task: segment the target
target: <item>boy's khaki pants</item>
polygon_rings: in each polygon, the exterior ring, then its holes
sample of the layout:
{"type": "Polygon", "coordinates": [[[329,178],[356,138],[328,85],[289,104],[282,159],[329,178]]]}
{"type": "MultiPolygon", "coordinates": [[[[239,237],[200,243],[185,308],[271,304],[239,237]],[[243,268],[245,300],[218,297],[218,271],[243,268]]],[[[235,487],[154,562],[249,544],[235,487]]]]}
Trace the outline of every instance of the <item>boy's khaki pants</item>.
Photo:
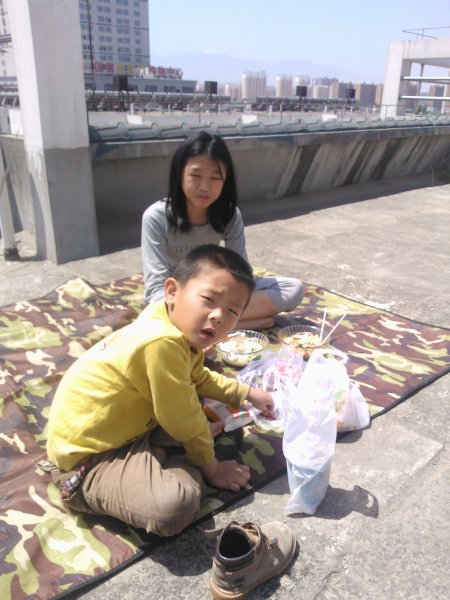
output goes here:
{"type": "MultiPolygon", "coordinates": [[[[150,433],[126,447],[105,452],[94,456],[92,464],[80,486],[69,499],[63,500],[63,504],[70,510],[113,516],[133,526],[164,537],[177,534],[190,524],[195,514],[199,510],[201,498],[207,491],[200,469],[192,465],[181,455],[168,456],[166,448],[153,445],[150,433]]],[[[52,474],[54,482],[58,485],[71,474],[56,470],[52,474]]]]}

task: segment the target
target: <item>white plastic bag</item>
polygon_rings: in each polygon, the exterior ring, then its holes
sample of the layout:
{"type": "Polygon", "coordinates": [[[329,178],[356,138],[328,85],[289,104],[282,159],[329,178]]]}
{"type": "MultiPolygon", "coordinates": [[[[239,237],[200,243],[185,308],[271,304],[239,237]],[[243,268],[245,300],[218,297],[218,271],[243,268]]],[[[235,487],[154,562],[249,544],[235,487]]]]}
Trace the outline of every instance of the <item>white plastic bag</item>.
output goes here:
{"type": "Polygon", "coordinates": [[[302,356],[294,350],[288,347],[282,347],[277,353],[268,351],[264,353],[263,357],[250,363],[238,373],[237,378],[242,382],[257,388],[260,388],[270,392],[282,391],[289,384],[293,382],[296,383],[300,379],[305,363],[302,356]]]}
{"type": "Polygon", "coordinates": [[[366,427],[370,421],[370,413],[366,402],[357,384],[349,380],[346,396],[340,401],[335,401],[335,407],[337,414],[337,432],[343,432],[352,431],[366,427]]]}
{"type": "Polygon", "coordinates": [[[299,382],[305,363],[300,355],[292,349],[286,347],[281,349],[278,353],[267,351],[261,359],[253,361],[238,373],[237,379],[253,387],[271,392],[274,402],[274,408],[269,418],[250,405],[248,409],[255,424],[267,429],[278,429],[283,427],[285,422],[285,404],[286,396],[283,392],[286,386],[299,382]]]}
{"type": "Polygon", "coordinates": [[[338,351],[314,350],[298,383],[290,386],[287,391],[288,397],[285,430],[283,440],[283,452],[287,462],[288,480],[291,497],[285,509],[286,514],[301,512],[313,515],[325,496],[330,476],[332,460],[335,450],[337,427],[337,417],[335,407],[335,385],[339,383],[342,376],[341,362],[347,357],[338,351]]]}

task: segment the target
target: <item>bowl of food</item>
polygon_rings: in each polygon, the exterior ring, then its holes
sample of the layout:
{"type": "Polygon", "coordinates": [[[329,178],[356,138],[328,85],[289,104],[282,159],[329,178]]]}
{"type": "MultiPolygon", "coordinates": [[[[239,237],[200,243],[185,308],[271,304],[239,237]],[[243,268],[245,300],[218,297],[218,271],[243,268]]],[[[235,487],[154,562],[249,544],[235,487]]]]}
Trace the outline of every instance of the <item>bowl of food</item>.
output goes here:
{"type": "Polygon", "coordinates": [[[300,352],[305,360],[309,359],[312,351],[318,348],[329,347],[329,342],[322,343],[320,335],[320,331],[319,327],[302,325],[290,325],[279,330],[278,335],[278,339],[284,344],[295,349],[296,351],[300,352]]]}
{"type": "Polygon", "coordinates": [[[225,339],[218,342],[215,346],[221,359],[228,364],[237,367],[244,367],[252,361],[261,357],[262,353],[269,344],[269,340],[267,336],[259,332],[250,330],[238,330],[230,333],[225,339]]]}

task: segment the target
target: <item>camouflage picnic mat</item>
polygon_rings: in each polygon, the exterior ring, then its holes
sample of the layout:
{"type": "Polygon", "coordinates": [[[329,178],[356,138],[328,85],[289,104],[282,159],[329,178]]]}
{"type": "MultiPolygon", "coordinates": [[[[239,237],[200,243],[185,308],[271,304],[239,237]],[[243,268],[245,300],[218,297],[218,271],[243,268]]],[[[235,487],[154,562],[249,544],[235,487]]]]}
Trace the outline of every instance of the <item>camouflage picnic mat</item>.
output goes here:
{"type": "MultiPolygon", "coordinates": [[[[25,599],[70,598],[144,556],[159,540],[111,518],[66,513],[62,508],[58,491],[49,478],[36,467],[36,463],[45,457],[45,435],[48,412],[56,386],[69,365],[95,342],[132,320],[142,308],[143,281],[141,274],[102,285],[93,285],[79,278],[73,278],[42,298],[20,302],[0,309],[0,381],[1,403],[0,448],[0,599],[25,599]]],[[[359,303],[318,287],[307,284],[305,298],[297,310],[282,317],[278,325],[294,322],[320,324],[326,306],[330,323],[335,323],[342,314],[348,313],[333,337],[333,345],[349,354],[348,370],[351,377],[358,381],[374,418],[449,371],[450,338],[448,330],[420,323],[359,303]]],[[[250,425],[245,428],[240,460],[250,465],[252,472],[251,484],[239,494],[209,489],[195,524],[214,514],[285,472],[285,463],[282,453],[282,432],[261,431],[250,425]]],[[[267,331],[271,341],[271,349],[277,349],[277,327],[267,331]]],[[[208,365],[231,374],[233,369],[215,361],[208,365]]]]}

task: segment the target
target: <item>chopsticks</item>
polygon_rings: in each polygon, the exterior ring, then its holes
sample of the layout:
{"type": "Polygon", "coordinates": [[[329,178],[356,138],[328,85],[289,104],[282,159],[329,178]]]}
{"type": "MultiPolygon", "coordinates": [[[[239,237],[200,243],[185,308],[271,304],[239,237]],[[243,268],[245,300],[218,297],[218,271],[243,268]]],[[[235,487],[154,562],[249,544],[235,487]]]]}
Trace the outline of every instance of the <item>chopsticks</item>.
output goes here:
{"type": "Polygon", "coordinates": [[[213,344],[214,346],[228,339],[233,338],[237,336],[241,336],[243,335],[241,331],[237,330],[238,331],[233,331],[221,338],[213,344]]]}
{"type": "MultiPolygon", "coordinates": [[[[347,315],[347,313],[344,313],[328,334],[326,336],[322,341],[322,336],[321,339],[321,345],[325,344],[331,336],[341,322],[347,315]]],[[[323,329],[324,321],[323,321],[321,331],[321,335],[323,331],[323,329]]],[[[326,310],[325,308],[325,313],[323,314],[326,314],[326,310]]]]}
{"type": "Polygon", "coordinates": [[[322,321],[320,332],[320,341],[322,344],[322,339],[323,335],[324,327],[326,319],[327,311],[327,307],[325,307],[325,308],[322,321]]]}

